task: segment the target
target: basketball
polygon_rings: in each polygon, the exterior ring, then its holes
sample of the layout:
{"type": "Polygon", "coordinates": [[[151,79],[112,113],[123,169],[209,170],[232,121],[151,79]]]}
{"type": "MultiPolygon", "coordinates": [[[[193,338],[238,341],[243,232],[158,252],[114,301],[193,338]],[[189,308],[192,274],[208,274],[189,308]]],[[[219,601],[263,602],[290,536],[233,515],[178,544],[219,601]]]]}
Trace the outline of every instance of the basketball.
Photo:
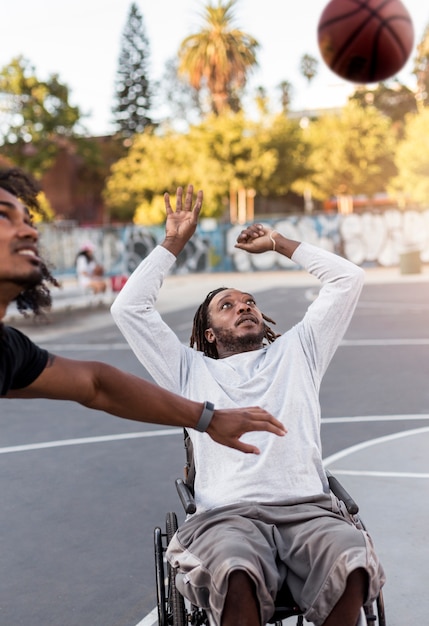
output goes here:
{"type": "Polygon", "coordinates": [[[319,19],[317,31],[319,48],[323,59],[329,68],[340,77],[349,81],[362,84],[382,81],[393,76],[403,68],[411,53],[414,41],[414,29],[409,12],[400,0],[331,0],[324,9],[319,19]]]}

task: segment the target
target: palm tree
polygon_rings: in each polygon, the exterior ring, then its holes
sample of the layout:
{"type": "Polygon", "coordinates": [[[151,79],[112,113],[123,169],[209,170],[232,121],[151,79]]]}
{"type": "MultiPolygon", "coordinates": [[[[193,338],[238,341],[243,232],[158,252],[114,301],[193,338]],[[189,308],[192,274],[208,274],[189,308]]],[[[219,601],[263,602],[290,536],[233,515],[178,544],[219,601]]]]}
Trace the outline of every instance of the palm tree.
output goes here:
{"type": "Polygon", "coordinates": [[[316,76],[317,72],[318,64],[318,60],[314,57],[308,54],[304,54],[301,58],[300,65],[301,74],[308,80],[308,83],[310,83],[312,79],[316,76]]]}
{"type": "Polygon", "coordinates": [[[288,112],[291,100],[293,89],[292,85],[288,80],[284,80],[277,86],[281,93],[281,103],[282,111],[285,115],[288,112]]]}
{"type": "Polygon", "coordinates": [[[235,111],[240,110],[240,93],[246,84],[248,71],[257,65],[256,51],[260,44],[253,37],[234,27],[234,10],[237,0],[229,0],[224,3],[220,0],[216,5],[209,3],[204,8],[203,16],[204,21],[202,30],[184,39],[179,47],[179,73],[187,77],[192,87],[198,90],[207,88],[210,94],[211,108],[215,114],[219,114],[228,109],[235,111]]]}

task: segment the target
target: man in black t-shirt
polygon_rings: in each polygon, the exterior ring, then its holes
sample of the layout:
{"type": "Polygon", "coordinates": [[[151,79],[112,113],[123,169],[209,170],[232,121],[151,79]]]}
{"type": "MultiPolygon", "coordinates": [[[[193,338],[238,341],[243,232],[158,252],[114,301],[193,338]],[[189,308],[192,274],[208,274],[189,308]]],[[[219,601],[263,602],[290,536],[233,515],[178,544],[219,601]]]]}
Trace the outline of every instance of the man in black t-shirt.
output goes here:
{"type": "Polygon", "coordinates": [[[42,372],[46,366],[48,359],[48,352],[34,344],[31,340],[18,330],[8,327],[3,326],[2,331],[0,361],[0,396],[5,396],[9,389],[17,389],[26,387],[32,383],[42,372]]]}
{"type": "Polygon", "coordinates": [[[51,304],[49,285],[59,286],[38,253],[38,234],[32,223],[30,210],[41,211],[37,198],[39,190],[34,181],[18,168],[0,169],[0,396],[11,398],[43,398],[69,400],[131,420],[195,428],[206,431],[216,441],[244,452],[257,453],[255,446],[246,444],[239,439],[246,431],[263,430],[280,435],[284,434],[284,427],[273,416],[259,408],[216,410],[210,402],[193,402],[166,391],[144,380],[100,362],[79,361],[56,356],[37,346],[22,333],[1,323],[9,304],[14,300],[21,312],[29,311],[38,316],[51,304]]]}

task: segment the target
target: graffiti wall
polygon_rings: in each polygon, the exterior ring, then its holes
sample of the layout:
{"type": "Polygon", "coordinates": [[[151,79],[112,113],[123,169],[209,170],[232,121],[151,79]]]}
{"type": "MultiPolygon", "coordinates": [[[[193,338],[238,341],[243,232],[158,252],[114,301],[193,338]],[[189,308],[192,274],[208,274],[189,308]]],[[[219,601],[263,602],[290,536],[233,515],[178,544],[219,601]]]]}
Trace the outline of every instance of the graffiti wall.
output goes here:
{"type": "MultiPolygon", "coordinates": [[[[401,254],[419,249],[422,262],[429,263],[429,209],[423,212],[391,210],[380,213],[369,213],[343,215],[333,214],[323,214],[311,216],[293,216],[265,223],[288,237],[300,241],[305,241],[342,255],[359,265],[378,265],[386,267],[399,265],[401,254]]],[[[97,260],[103,264],[108,275],[129,275],[137,266],[164,237],[164,227],[147,228],[135,226],[92,228],[76,228],[54,224],[40,226],[41,239],[44,255],[51,262],[55,274],[74,274],[75,257],[81,246],[90,240],[95,246],[97,260]]],[[[249,271],[295,269],[294,264],[288,259],[273,252],[262,255],[250,255],[234,247],[237,236],[243,227],[236,225],[218,225],[212,220],[201,220],[198,230],[179,257],[174,272],[187,273],[209,271],[249,271]]]]}

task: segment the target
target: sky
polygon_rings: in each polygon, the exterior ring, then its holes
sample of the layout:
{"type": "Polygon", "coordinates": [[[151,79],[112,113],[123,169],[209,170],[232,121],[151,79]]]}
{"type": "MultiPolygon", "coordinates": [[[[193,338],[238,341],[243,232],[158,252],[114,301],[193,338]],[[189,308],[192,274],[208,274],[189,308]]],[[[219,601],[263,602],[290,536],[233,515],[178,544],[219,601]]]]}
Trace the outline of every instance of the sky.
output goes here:
{"type": "MultiPolygon", "coordinates": [[[[58,74],[60,81],[69,87],[71,104],[76,105],[87,115],[84,122],[89,132],[97,136],[111,132],[111,110],[114,99],[114,86],[121,40],[131,0],[74,0],[70,2],[55,0],[14,0],[4,5],[0,27],[0,67],[7,66],[15,56],[22,55],[32,63],[39,79],[46,79],[52,74],[58,74]]],[[[280,96],[276,86],[285,79],[293,85],[292,109],[299,110],[344,105],[354,86],[338,77],[324,65],[317,44],[317,23],[328,0],[238,0],[235,11],[235,26],[256,38],[260,45],[257,55],[259,66],[251,75],[249,87],[263,86],[273,99],[280,96]],[[302,54],[310,54],[319,60],[318,74],[310,84],[300,75],[299,65],[302,54]]],[[[141,12],[150,49],[149,75],[152,80],[160,80],[166,61],[175,56],[182,40],[188,35],[199,31],[202,23],[201,13],[208,0],[135,0],[141,12]]],[[[429,5],[421,0],[403,0],[413,20],[415,35],[414,50],[398,78],[412,88],[415,83],[412,69],[416,48],[429,21],[429,5]]]]}

